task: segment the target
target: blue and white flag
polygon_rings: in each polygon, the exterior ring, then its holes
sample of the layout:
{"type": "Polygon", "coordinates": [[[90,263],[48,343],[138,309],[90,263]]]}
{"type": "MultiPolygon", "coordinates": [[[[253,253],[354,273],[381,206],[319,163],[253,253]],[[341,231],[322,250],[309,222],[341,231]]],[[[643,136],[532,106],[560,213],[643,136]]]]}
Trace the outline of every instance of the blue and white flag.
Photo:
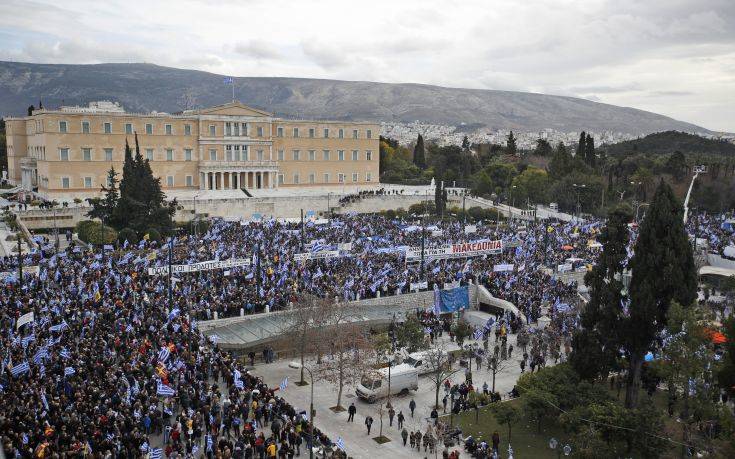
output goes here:
{"type": "Polygon", "coordinates": [[[150,459],[161,459],[162,457],[163,452],[162,448],[151,448],[150,451],[149,455],[150,459]]]}
{"type": "Polygon", "coordinates": [[[23,362],[23,363],[13,366],[11,370],[11,373],[13,377],[17,377],[21,375],[30,371],[30,367],[27,361],[23,362]]]}
{"type": "Polygon", "coordinates": [[[480,340],[483,338],[484,334],[484,333],[483,329],[479,328],[477,328],[474,333],[474,336],[475,340],[480,340]]]}
{"type": "Polygon", "coordinates": [[[49,411],[49,408],[45,393],[41,393],[41,398],[42,404],[43,404],[46,411],[49,411]]]}
{"type": "Polygon", "coordinates": [[[285,390],[288,386],[288,377],[287,377],[283,379],[280,384],[279,387],[281,391],[285,391],[285,390]]]}
{"type": "Polygon", "coordinates": [[[157,388],[157,394],[166,397],[170,397],[175,395],[175,390],[159,381],[157,388]]]}
{"type": "Polygon", "coordinates": [[[36,335],[32,334],[22,338],[22,346],[24,349],[27,348],[30,342],[35,341],[35,336],[36,335]]]}
{"type": "Polygon", "coordinates": [[[39,365],[42,363],[43,359],[45,359],[49,358],[49,356],[48,351],[46,347],[41,347],[36,353],[33,358],[33,360],[34,364],[39,365]]]}
{"type": "Polygon", "coordinates": [[[228,76],[223,78],[223,83],[226,84],[233,84],[233,77],[228,76]]]}
{"type": "Polygon", "coordinates": [[[206,439],[206,450],[207,452],[211,452],[213,447],[213,440],[211,435],[209,434],[207,434],[206,439]]]}
{"type": "Polygon", "coordinates": [[[170,352],[168,348],[166,347],[162,347],[158,355],[158,360],[162,362],[166,362],[170,356],[170,352]]]}
{"type": "Polygon", "coordinates": [[[168,320],[169,322],[175,319],[180,313],[180,309],[179,308],[174,308],[169,314],[168,316],[168,320]]]}
{"type": "Polygon", "coordinates": [[[71,358],[71,354],[68,350],[68,349],[65,348],[60,351],[60,356],[64,358],[65,359],[69,359],[71,358]]]}
{"type": "Polygon", "coordinates": [[[336,446],[340,449],[344,451],[345,449],[345,444],[343,439],[341,438],[343,437],[338,437],[336,444],[336,446]]]}
{"type": "Polygon", "coordinates": [[[67,323],[66,323],[64,319],[61,324],[52,326],[49,329],[49,331],[56,332],[62,331],[69,328],[67,323]]]}
{"type": "Polygon", "coordinates": [[[70,376],[75,374],[76,372],[74,368],[72,367],[66,367],[64,371],[64,375],[66,376],[70,376]]]}

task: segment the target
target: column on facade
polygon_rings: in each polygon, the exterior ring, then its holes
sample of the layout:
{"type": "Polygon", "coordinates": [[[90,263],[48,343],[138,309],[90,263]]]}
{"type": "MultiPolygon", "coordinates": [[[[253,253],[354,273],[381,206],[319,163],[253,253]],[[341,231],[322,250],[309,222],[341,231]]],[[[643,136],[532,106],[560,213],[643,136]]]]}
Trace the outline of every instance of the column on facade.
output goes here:
{"type": "Polygon", "coordinates": [[[222,188],[222,172],[217,172],[215,173],[216,181],[215,190],[221,190],[222,188]]]}
{"type": "Polygon", "coordinates": [[[200,190],[204,190],[205,189],[204,187],[205,183],[204,182],[204,178],[205,174],[202,172],[200,172],[199,175],[199,188],[200,190]]]}
{"type": "Polygon", "coordinates": [[[238,188],[237,179],[237,173],[235,172],[231,172],[231,183],[232,189],[236,189],[238,188]]]}
{"type": "Polygon", "coordinates": [[[271,177],[270,186],[271,189],[275,188],[276,183],[277,179],[277,175],[276,172],[272,172],[270,173],[271,177]]]}

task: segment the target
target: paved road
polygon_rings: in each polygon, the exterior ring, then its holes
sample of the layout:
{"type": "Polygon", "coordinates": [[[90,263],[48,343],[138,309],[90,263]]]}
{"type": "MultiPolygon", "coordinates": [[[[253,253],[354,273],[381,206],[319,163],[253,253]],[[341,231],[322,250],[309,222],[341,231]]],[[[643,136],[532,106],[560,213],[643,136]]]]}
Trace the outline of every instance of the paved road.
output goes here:
{"type": "MultiPolygon", "coordinates": [[[[347,423],[348,412],[334,413],[328,409],[336,404],[337,390],[327,383],[316,381],[314,393],[316,415],[315,424],[335,441],[339,437],[343,437],[348,455],[357,458],[375,458],[377,453],[384,457],[424,457],[429,453],[419,452],[403,446],[399,431],[394,423],[393,427],[388,426],[387,412],[384,416],[384,434],[392,440],[385,444],[379,445],[371,439],[379,434],[380,424],[378,412],[379,404],[370,404],[355,397],[353,388],[346,388],[343,394],[342,405],[346,408],[352,401],[357,406],[357,412],[354,423],[347,423]],[[370,437],[368,435],[363,421],[367,415],[372,416],[375,421],[370,437]]],[[[407,429],[425,431],[435,395],[435,386],[428,377],[419,377],[419,390],[406,396],[394,396],[392,402],[397,412],[402,410],[407,419],[405,425],[407,429]],[[415,416],[411,419],[408,405],[411,399],[415,400],[417,405],[415,416]]],[[[311,386],[300,387],[294,384],[299,378],[300,370],[289,368],[288,363],[293,359],[284,359],[271,364],[256,365],[254,372],[272,387],[276,387],[287,375],[290,383],[283,396],[296,407],[308,410],[311,386]]],[[[521,353],[514,349],[512,359],[508,359],[508,368],[496,376],[496,390],[505,396],[513,387],[520,374],[519,364],[521,353]]],[[[491,388],[492,376],[486,369],[476,371],[473,362],[473,381],[479,389],[486,380],[491,388]]],[[[460,371],[451,378],[454,383],[464,381],[464,372],[460,371]]],[[[509,344],[516,346],[516,335],[510,335],[509,344]]],[[[440,391],[440,403],[444,392],[440,391]]],[[[507,447],[501,436],[501,443],[507,447]]]]}

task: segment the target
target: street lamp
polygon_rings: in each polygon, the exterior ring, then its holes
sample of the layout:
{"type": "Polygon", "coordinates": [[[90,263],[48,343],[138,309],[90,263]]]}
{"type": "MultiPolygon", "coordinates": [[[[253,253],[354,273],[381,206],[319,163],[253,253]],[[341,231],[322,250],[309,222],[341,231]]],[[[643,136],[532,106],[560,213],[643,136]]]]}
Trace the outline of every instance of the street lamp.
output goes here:
{"type": "Polygon", "coordinates": [[[566,444],[562,447],[560,443],[554,438],[549,439],[549,445],[550,449],[557,451],[557,457],[561,459],[562,452],[566,456],[570,456],[572,448],[569,444],[566,444]]]}
{"type": "Polygon", "coordinates": [[[630,184],[635,187],[635,194],[636,198],[639,198],[640,196],[640,188],[643,184],[643,182],[639,181],[630,181],[630,184]]]}
{"type": "Polygon", "coordinates": [[[306,370],[309,374],[311,382],[310,396],[309,421],[310,430],[309,435],[309,455],[310,459],[313,459],[313,452],[314,430],[313,424],[314,410],[313,406],[314,394],[314,381],[313,374],[310,368],[306,366],[298,364],[294,362],[295,363],[289,364],[289,368],[301,368],[302,370],[306,370]]]}
{"type": "Polygon", "coordinates": [[[518,187],[516,185],[512,185],[509,189],[509,200],[508,205],[509,221],[513,220],[512,219],[512,209],[511,205],[514,204],[514,200],[512,190],[518,187]]]}
{"type": "Polygon", "coordinates": [[[582,189],[586,188],[586,184],[581,184],[579,185],[575,183],[572,184],[572,185],[576,192],[577,198],[577,214],[578,218],[581,217],[581,213],[580,194],[582,189]]]}

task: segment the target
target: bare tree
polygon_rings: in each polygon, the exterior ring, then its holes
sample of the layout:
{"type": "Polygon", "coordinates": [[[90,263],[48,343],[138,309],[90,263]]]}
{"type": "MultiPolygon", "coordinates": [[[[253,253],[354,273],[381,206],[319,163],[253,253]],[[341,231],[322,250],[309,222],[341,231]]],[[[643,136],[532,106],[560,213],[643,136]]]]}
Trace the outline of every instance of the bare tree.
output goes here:
{"type": "Polygon", "coordinates": [[[179,97],[177,101],[178,105],[181,107],[182,111],[193,109],[197,106],[197,99],[192,88],[187,88],[179,97]]]}
{"type": "Polygon", "coordinates": [[[301,295],[294,304],[289,322],[285,331],[292,339],[292,344],[296,347],[300,360],[300,381],[296,383],[301,386],[308,384],[304,379],[304,368],[306,356],[310,353],[315,352],[319,348],[318,343],[321,335],[320,331],[323,325],[322,315],[325,310],[331,310],[331,306],[328,301],[311,295],[301,295]]]}
{"type": "Polygon", "coordinates": [[[488,355],[488,369],[492,374],[492,392],[495,392],[496,379],[496,375],[506,370],[509,366],[510,360],[503,360],[493,355],[488,355]]]}
{"type": "Polygon", "coordinates": [[[321,361],[316,364],[316,372],[322,379],[336,385],[338,392],[337,403],[333,410],[342,412],[341,399],[345,386],[353,386],[365,372],[371,368],[374,353],[370,342],[361,327],[349,320],[348,308],[338,304],[324,304],[319,309],[322,321],[316,343],[318,351],[328,346],[321,361]]]}
{"type": "Polygon", "coordinates": [[[460,370],[459,368],[455,369],[452,368],[449,352],[447,351],[444,343],[437,342],[434,347],[426,352],[426,363],[429,370],[428,376],[435,386],[435,408],[439,409],[439,392],[444,381],[460,370]]]}

